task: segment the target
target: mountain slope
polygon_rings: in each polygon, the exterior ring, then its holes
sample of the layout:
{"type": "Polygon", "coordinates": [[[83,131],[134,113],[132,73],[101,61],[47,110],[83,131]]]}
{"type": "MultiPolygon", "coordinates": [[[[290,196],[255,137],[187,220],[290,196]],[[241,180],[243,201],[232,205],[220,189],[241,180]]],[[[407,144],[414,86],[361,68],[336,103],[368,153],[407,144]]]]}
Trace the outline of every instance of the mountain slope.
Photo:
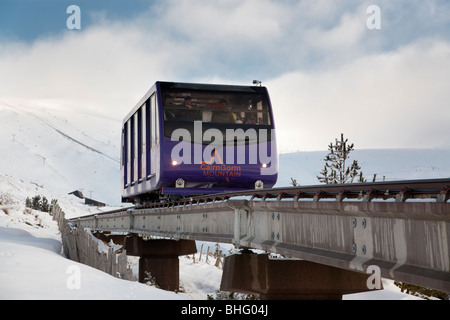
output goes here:
{"type": "MultiPolygon", "coordinates": [[[[7,174],[36,184],[63,195],[79,188],[87,196],[111,205],[120,204],[120,139],[121,121],[107,116],[86,111],[73,106],[39,101],[25,103],[0,100],[0,173],[7,174]]],[[[350,154],[350,160],[357,159],[366,179],[371,182],[375,173],[377,181],[437,178],[450,177],[450,149],[396,149],[362,150],[357,149],[350,154]]],[[[279,177],[276,187],[290,186],[292,177],[301,185],[311,185],[318,184],[317,176],[323,168],[326,151],[281,154],[279,158],[279,177]]]]}
{"type": "MultiPolygon", "coordinates": [[[[450,177],[450,149],[364,149],[362,150],[354,150],[350,155],[350,160],[357,160],[367,181],[371,182],[376,173],[376,181],[412,180],[419,179],[429,179],[446,178],[450,177]]],[[[325,164],[324,159],[328,152],[326,151],[317,151],[313,152],[301,152],[281,154],[279,161],[280,165],[278,181],[276,187],[290,186],[292,178],[296,179],[299,185],[315,185],[319,184],[317,177],[325,164]]]]}
{"type": "Polygon", "coordinates": [[[44,106],[18,106],[0,101],[1,124],[0,131],[0,172],[32,182],[40,186],[44,185],[48,189],[62,194],[70,192],[76,189],[83,189],[85,194],[97,200],[111,204],[116,204],[120,202],[119,180],[120,168],[119,152],[120,148],[120,122],[94,115],[83,114],[75,111],[54,109],[44,106]]]}

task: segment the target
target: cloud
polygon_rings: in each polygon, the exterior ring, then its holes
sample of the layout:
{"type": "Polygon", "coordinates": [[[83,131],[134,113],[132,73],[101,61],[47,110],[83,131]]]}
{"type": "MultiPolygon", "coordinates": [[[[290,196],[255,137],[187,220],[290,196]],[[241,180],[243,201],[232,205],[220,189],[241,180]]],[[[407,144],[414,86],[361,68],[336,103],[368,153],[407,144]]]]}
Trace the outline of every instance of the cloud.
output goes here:
{"type": "Polygon", "coordinates": [[[0,42],[0,98],[40,99],[58,101],[62,108],[76,108],[122,119],[156,80],[250,84],[253,79],[258,79],[268,86],[274,104],[282,151],[325,149],[328,143],[343,132],[359,147],[387,147],[436,146],[443,145],[449,132],[444,122],[449,120],[445,104],[449,99],[445,84],[449,83],[449,44],[442,27],[448,25],[450,8],[441,1],[401,2],[379,1],[382,12],[382,30],[371,32],[366,28],[367,7],[371,2],[314,1],[231,0],[169,0],[154,3],[131,19],[114,20],[105,12],[87,12],[82,6],[82,13],[89,15],[90,25],[79,31],[66,31],[46,37],[42,36],[32,43],[0,42]],[[406,28],[415,28],[413,33],[406,28]]]}
{"type": "Polygon", "coordinates": [[[219,1],[212,2],[207,0],[199,1],[179,0],[177,1],[168,1],[168,9],[166,15],[158,21],[161,27],[165,28],[170,31],[179,33],[186,37],[191,41],[196,42],[211,41],[216,44],[227,42],[231,39],[244,39],[247,41],[255,41],[260,42],[261,38],[272,39],[280,34],[280,24],[283,19],[283,15],[287,13],[286,8],[272,1],[264,0],[253,0],[243,1],[239,0],[219,1]]]}
{"type": "Polygon", "coordinates": [[[109,24],[91,28],[85,32],[78,33],[68,31],[60,36],[38,41],[27,46],[21,45],[2,54],[0,58],[0,68],[3,72],[0,76],[0,97],[19,97],[25,99],[35,98],[65,100],[101,110],[106,113],[111,113],[117,116],[124,116],[132,106],[130,101],[137,102],[153,82],[159,78],[172,77],[171,68],[167,68],[170,64],[171,55],[164,51],[152,49],[147,40],[151,40],[143,31],[137,30],[130,26],[123,26],[119,24],[109,24]]]}
{"type": "MultiPolygon", "coordinates": [[[[126,21],[109,20],[104,12],[83,12],[90,15],[91,26],[78,32],[67,30],[59,34],[40,38],[32,43],[2,43],[0,50],[0,97],[13,97],[63,100],[77,104],[92,106],[118,116],[133,106],[151,85],[156,80],[192,81],[197,78],[212,77],[225,79],[234,77],[249,65],[253,68],[267,58],[262,52],[269,49],[270,38],[280,37],[279,21],[282,21],[283,8],[272,1],[232,1],[169,1],[152,6],[134,19],[126,21]]],[[[251,81],[254,75],[249,75],[247,81],[251,81]]]]}
{"type": "Polygon", "coordinates": [[[364,24],[362,23],[361,15],[350,14],[348,13],[343,15],[340,21],[334,28],[330,29],[316,28],[312,29],[307,33],[308,35],[309,44],[315,48],[317,48],[328,51],[343,48],[348,48],[357,45],[360,41],[366,29],[364,24]]]}
{"type": "Polygon", "coordinates": [[[293,150],[322,150],[342,132],[360,148],[429,147],[450,147],[448,140],[450,133],[450,113],[447,102],[450,98],[448,87],[450,80],[450,43],[433,39],[420,41],[389,53],[374,55],[367,55],[341,66],[321,72],[293,72],[274,79],[267,85],[271,87],[272,100],[278,125],[278,135],[282,151],[293,150]]]}

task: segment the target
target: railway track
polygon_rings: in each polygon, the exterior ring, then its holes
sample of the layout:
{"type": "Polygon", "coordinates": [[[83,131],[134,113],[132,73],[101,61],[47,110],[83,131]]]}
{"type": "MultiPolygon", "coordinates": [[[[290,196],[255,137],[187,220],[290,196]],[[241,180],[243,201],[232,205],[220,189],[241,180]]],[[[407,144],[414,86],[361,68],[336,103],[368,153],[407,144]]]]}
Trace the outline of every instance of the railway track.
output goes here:
{"type": "Polygon", "coordinates": [[[101,233],[127,235],[152,236],[170,239],[179,239],[225,243],[231,243],[240,248],[252,248],[352,271],[364,271],[370,265],[379,266],[383,277],[415,284],[450,293],[448,240],[446,235],[450,227],[450,179],[419,180],[333,185],[323,185],[255,190],[183,198],[176,201],[146,204],[70,219],[70,225],[79,228],[88,228],[101,233]]]}
{"type": "MultiPolygon", "coordinates": [[[[409,180],[386,182],[358,183],[348,184],[317,185],[242,191],[241,191],[182,198],[174,201],[167,201],[136,205],[131,209],[138,210],[156,208],[170,208],[182,206],[193,205],[226,201],[233,198],[239,199],[241,198],[252,201],[319,201],[323,200],[330,201],[363,201],[368,202],[374,200],[388,200],[398,202],[404,202],[410,199],[415,199],[415,201],[434,201],[440,203],[446,203],[450,197],[450,178],[443,179],[409,180]]],[[[131,208],[124,208],[91,215],[96,216],[124,212],[130,210],[131,208]]]]}

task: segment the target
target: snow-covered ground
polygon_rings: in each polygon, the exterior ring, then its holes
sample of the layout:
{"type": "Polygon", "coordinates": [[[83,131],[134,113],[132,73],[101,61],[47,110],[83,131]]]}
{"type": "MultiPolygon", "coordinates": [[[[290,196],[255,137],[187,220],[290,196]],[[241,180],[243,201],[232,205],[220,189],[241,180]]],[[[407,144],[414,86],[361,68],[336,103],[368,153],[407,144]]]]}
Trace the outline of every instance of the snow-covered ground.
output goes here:
{"type": "MultiPolygon", "coordinates": [[[[213,266],[214,260],[211,256],[208,265],[205,261],[205,248],[203,254],[203,260],[194,264],[192,257],[182,257],[180,261],[181,267],[182,285],[186,293],[178,294],[157,289],[155,287],[135,282],[118,279],[100,271],[82,264],[66,259],[62,253],[62,245],[59,231],[56,223],[48,213],[30,209],[25,207],[24,200],[27,195],[32,197],[37,193],[51,198],[51,194],[40,188],[37,191],[35,186],[0,174],[0,197],[7,200],[0,207],[0,299],[157,299],[206,299],[206,294],[210,294],[217,290],[220,282],[221,270],[213,266]],[[79,286],[72,281],[76,275],[80,276],[79,286]]],[[[67,209],[66,217],[88,214],[94,209],[80,203],[79,199],[68,197],[57,199],[61,206],[67,209]]],[[[130,257],[130,262],[136,262],[134,257],[130,257]]]]}
{"type": "MultiPolygon", "coordinates": [[[[204,244],[202,260],[199,262],[199,253],[195,254],[195,263],[192,256],[180,257],[180,281],[183,292],[177,294],[163,291],[147,285],[115,278],[93,268],[66,259],[61,252],[62,243],[56,223],[49,214],[26,208],[24,204],[26,198],[41,194],[49,199],[56,198],[54,194],[36,185],[8,176],[0,175],[0,195],[3,199],[4,204],[0,206],[0,299],[140,299],[161,300],[190,299],[205,300],[208,295],[213,295],[220,286],[222,270],[215,266],[215,259],[211,256],[206,263],[206,245],[210,246],[210,252],[214,252],[215,244],[204,244]],[[77,273],[80,277],[79,286],[73,285],[72,280],[77,273]]],[[[389,280],[383,280],[385,290],[343,296],[347,300],[356,299],[370,300],[387,299],[418,299],[415,297],[404,294],[389,280]]],[[[100,210],[84,205],[81,200],[73,196],[64,196],[58,195],[58,202],[65,212],[67,218],[89,214],[100,210]]],[[[135,257],[130,257],[130,263],[134,263],[133,268],[137,273],[137,261],[135,257]]],[[[233,248],[229,245],[221,245],[225,252],[233,248]]]]}
{"type": "MultiPolygon", "coordinates": [[[[61,240],[56,224],[48,214],[25,208],[25,198],[39,195],[44,196],[49,200],[56,199],[68,218],[89,214],[100,210],[83,204],[82,200],[67,194],[77,189],[83,189],[84,195],[114,206],[120,205],[119,170],[120,120],[108,118],[98,114],[84,113],[73,107],[39,101],[32,104],[0,100],[0,200],[0,260],[0,299],[205,299],[219,289],[222,271],[214,265],[214,259],[198,261],[198,253],[195,264],[192,257],[180,257],[180,279],[183,292],[177,294],[163,291],[147,285],[118,279],[92,268],[66,259],[61,253],[61,240]],[[78,275],[81,282],[73,284],[73,279],[78,275]]],[[[350,155],[357,160],[369,181],[376,172],[378,182],[384,175],[386,180],[450,177],[450,150],[356,150],[350,155]]],[[[280,172],[277,187],[288,186],[294,177],[300,185],[317,184],[317,177],[323,166],[323,159],[327,152],[302,152],[280,155],[280,172]]],[[[344,299],[416,299],[412,296],[404,294],[389,280],[384,280],[385,290],[344,296],[344,299]]],[[[216,244],[210,244],[210,251],[214,251],[216,244]]],[[[224,250],[230,250],[230,245],[223,245],[224,250]]]]}
{"type": "MultiPolygon", "coordinates": [[[[202,260],[199,262],[199,251],[195,256],[195,263],[192,255],[180,257],[180,281],[183,292],[177,293],[167,292],[141,283],[118,279],[88,266],[66,259],[61,251],[62,244],[56,223],[49,214],[25,208],[24,201],[25,197],[41,194],[51,198],[52,194],[30,184],[0,174],[0,195],[10,195],[6,204],[0,206],[0,299],[109,299],[131,299],[164,300],[190,299],[205,300],[208,295],[213,295],[220,286],[222,270],[215,266],[215,260],[211,255],[206,263],[206,245],[210,246],[210,252],[215,251],[215,244],[204,243],[202,260]],[[75,277],[79,275],[79,282],[74,282],[75,277]]],[[[404,294],[388,280],[383,280],[385,290],[344,296],[344,299],[418,299],[415,297],[404,294]]],[[[68,196],[57,200],[65,210],[67,218],[91,213],[94,209],[80,203],[78,198],[68,196]]],[[[137,273],[136,258],[130,256],[130,262],[134,264],[134,269],[137,273]]],[[[221,245],[225,251],[232,249],[229,245],[221,245]]]]}

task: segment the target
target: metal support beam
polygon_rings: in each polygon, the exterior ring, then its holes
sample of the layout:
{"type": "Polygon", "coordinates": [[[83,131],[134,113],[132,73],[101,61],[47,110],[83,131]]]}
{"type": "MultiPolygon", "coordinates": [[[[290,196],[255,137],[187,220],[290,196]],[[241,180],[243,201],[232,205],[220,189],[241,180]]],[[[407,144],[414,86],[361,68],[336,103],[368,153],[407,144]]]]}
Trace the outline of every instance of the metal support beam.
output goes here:
{"type": "Polygon", "coordinates": [[[241,241],[242,237],[246,235],[247,231],[247,219],[248,211],[244,209],[247,208],[247,207],[243,208],[235,208],[234,211],[234,229],[233,244],[238,248],[242,247],[241,246],[241,241]]]}
{"type": "MultiPolygon", "coordinates": [[[[119,211],[95,216],[83,217],[71,221],[79,226],[101,231],[120,232],[149,235],[175,239],[199,240],[234,244],[238,247],[259,249],[343,269],[365,273],[370,266],[379,266],[383,277],[406,282],[450,293],[450,204],[446,202],[430,202],[398,197],[399,203],[393,199],[389,201],[375,201],[372,196],[385,194],[385,191],[371,191],[371,201],[344,200],[340,201],[315,201],[311,200],[295,201],[257,201],[233,200],[177,205],[163,205],[131,211],[119,211]]],[[[403,192],[411,197],[418,196],[413,191],[403,192]]],[[[442,192],[441,200],[445,200],[448,192],[442,192]]]]}

